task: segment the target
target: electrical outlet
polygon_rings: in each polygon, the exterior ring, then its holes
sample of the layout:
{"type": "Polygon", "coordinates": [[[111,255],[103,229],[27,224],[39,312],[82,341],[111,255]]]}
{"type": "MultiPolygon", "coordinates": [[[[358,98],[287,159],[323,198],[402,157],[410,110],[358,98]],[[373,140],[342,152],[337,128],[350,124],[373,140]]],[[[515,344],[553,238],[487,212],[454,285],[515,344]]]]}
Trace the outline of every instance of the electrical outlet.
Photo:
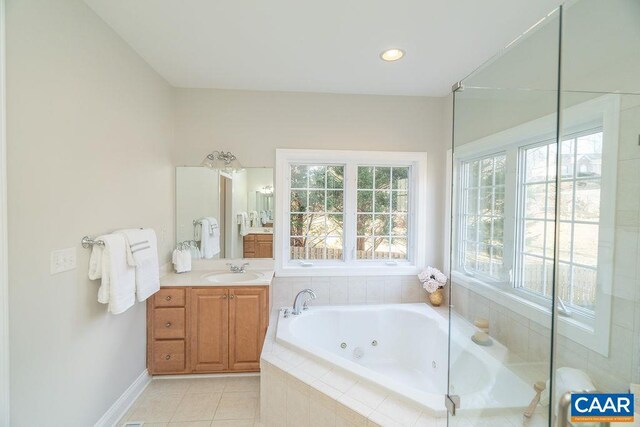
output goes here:
{"type": "Polygon", "coordinates": [[[50,265],[50,274],[57,274],[66,271],[72,270],[76,268],[76,247],[68,248],[67,249],[55,250],[51,252],[50,265]]]}

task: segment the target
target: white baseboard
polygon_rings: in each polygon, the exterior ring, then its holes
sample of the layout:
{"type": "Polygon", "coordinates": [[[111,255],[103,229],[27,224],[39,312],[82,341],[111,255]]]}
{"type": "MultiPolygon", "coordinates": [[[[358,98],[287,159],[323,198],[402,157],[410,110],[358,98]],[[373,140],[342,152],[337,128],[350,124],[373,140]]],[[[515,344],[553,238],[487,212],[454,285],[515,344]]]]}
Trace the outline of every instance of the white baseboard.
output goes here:
{"type": "Polygon", "coordinates": [[[125,391],[107,411],[96,423],[93,427],[112,427],[117,425],[117,424],[152,380],[146,368],[141,374],[125,391]]]}

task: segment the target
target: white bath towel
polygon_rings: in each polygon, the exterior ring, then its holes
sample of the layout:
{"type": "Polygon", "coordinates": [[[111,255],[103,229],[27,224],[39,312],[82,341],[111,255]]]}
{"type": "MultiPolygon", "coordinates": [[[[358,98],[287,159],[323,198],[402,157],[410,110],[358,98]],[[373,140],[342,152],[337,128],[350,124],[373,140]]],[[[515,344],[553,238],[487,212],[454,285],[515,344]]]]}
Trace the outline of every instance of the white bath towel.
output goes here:
{"type": "Polygon", "coordinates": [[[236,215],[238,216],[237,217],[238,223],[240,227],[239,232],[241,236],[245,236],[249,234],[249,220],[247,212],[241,212],[236,215]]]}
{"type": "Polygon", "coordinates": [[[209,259],[220,253],[220,232],[218,222],[214,217],[207,217],[202,219],[201,245],[200,247],[202,258],[209,259]]]}
{"type": "Polygon", "coordinates": [[[124,236],[127,243],[127,258],[130,265],[135,267],[136,283],[136,293],[138,301],[142,302],[152,295],[160,290],[159,269],[159,265],[156,234],[154,230],[149,228],[142,229],[130,229],[120,230],[116,232],[124,236]]]}
{"type": "Polygon", "coordinates": [[[104,248],[94,245],[90,261],[89,277],[93,280],[101,278],[101,285],[98,292],[98,301],[104,304],[108,304],[108,311],[114,314],[120,314],[135,304],[135,268],[129,265],[127,261],[127,248],[124,236],[120,234],[110,234],[98,237],[97,240],[102,240],[105,244],[104,248]]]}

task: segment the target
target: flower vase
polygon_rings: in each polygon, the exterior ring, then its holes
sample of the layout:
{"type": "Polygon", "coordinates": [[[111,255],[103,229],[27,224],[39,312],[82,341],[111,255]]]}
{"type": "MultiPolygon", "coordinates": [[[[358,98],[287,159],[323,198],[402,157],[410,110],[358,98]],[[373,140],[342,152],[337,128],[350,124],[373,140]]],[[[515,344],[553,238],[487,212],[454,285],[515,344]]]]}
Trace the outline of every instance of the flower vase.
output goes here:
{"type": "Polygon", "coordinates": [[[444,297],[443,289],[439,288],[433,292],[428,294],[429,301],[433,307],[438,307],[443,303],[444,297]]]}

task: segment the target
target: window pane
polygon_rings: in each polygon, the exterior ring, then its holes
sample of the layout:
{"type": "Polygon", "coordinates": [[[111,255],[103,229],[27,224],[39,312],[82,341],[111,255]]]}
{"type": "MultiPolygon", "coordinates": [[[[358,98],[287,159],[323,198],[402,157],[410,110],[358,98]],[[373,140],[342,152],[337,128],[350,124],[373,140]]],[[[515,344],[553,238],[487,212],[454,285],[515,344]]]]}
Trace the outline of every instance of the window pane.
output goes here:
{"type": "Polygon", "coordinates": [[[357,214],[357,235],[362,236],[369,236],[373,234],[373,214],[357,214]]]}
{"type": "Polygon", "coordinates": [[[493,186],[493,158],[488,158],[481,161],[481,165],[480,178],[480,186],[493,186]]]}
{"type": "Polygon", "coordinates": [[[306,217],[309,215],[303,214],[291,214],[290,217],[290,236],[302,236],[308,234],[308,221],[306,217]]]}
{"type": "Polygon", "coordinates": [[[359,190],[357,197],[357,208],[358,212],[373,212],[373,191],[363,191],[359,190]]]}
{"type": "Polygon", "coordinates": [[[576,177],[600,177],[602,165],[602,133],[588,135],[579,137],[576,144],[576,158],[577,165],[576,177]]]}
{"type": "Polygon", "coordinates": [[[543,260],[540,258],[529,256],[523,256],[522,277],[522,287],[530,291],[541,294],[544,292],[545,282],[545,273],[543,260]]]}
{"type": "Polygon", "coordinates": [[[494,174],[495,172],[495,185],[505,185],[506,165],[506,156],[496,156],[495,159],[495,163],[494,165],[495,169],[494,174]]]}
{"type": "Polygon", "coordinates": [[[466,216],[464,239],[471,241],[478,241],[478,234],[477,236],[478,228],[478,223],[479,217],[475,216],[466,216]]]}
{"type": "Polygon", "coordinates": [[[357,184],[359,189],[373,189],[373,172],[374,168],[370,167],[360,166],[358,169],[358,180],[357,184]]]}
{"type": "Polygon", "coordinates": [[[525,186],[525,216],[528,218],[545,218],[546,212],[546,204],[548,200],[547,193],[547,188],[546,184],[530,184],[525,186]]]}
{"type": "Polygon", "coordinates": [[[290,209],[291,212],[305,212],[307,207],[307,190],[297,190],[295,191],[291,191],[291,197],[290,195],[291,200],[290,209]]]}
{"type": "Polygon", "coordinates": [[[560,220],[572,220],[573,210],[573,181],[567,182],[561,182],[560,207],[560,220]]]}
{"type": "Polygon", "coordinates": [[[338,215],[330,214],[326,216],[326,234],[333,236],[342,236],[343,234],[344,223],[343,222],[343,215],[338,215]]]}
{"type": "Polygon", "coordinates": [[[478,212],[478,196],[479,190],[477,189],[468,189],[467,191],[466,189],[467,199],[467,204],[465,212],[469,214],[477,214],[478,212]]]}
{"type": "Polygon", "coordinates": [[[524,226],[524,252],[530,254],[538,255],[542,256],[544,252],[545,221],[525,221],[524,226]]]}
{"type": "Polygon", "coordinates": [[[504,236],[504,218],[494,218],[492,226],[492,233],[491,245],[498,245],[502,244],[504,240],[503,236],[504,236]]]}
{"type": "Polygon", "coordinates": [[[526,161],[525,176],[526,182],[535,182],[544,181],[547,177],[547,167],[548,159],[547,144],[542,146],[533,148],[526,150],[526,161]]]}
{"type": "Polygon", "coordinates": [[[599,225],[581,224],[574,224],[573,249],[573,262],[580,264],[597,267],[598,243],[599,225]]]}
{"type": "Polygon", "coordinates": [[[465,242],[464,247],[464,260],[463,265],[467,271],[475,271],[477,266],[477,244],[470,242],[465,242]]]}
{"type": "Polygon", "coordinates": [[[375,189],[390,189],[391,185],[391,167],[375,167],[375,189]]]}
{"type": "Polygon", "coordinates": [[[505,195],[504,188],[498,187],[494,191],[494,210],[493,215],[502,216],[504,215],[505,195]]]}
{"type": "Polygon", "coordinates": [[[566,263],[558,263],[558,281],[556,285],[558,288],[558,296],[566,303],[570,303],[570,294],[571,272],[571,268],[570,264],[566,263]]]}
{"type": "Polygon", "coordinates": [[[594,221],[595,222],[599,221],[600,211],[600,180],[584,180],[576,181],[575,186],[575,216],[576,220],[594,221]]]}
{"type": "Polygon", "coordinates": [[[309,184],[309,188],[325,188],[326,168],[325,166],[309,166],[308,168],[309,184]]]}
{"type": "Polygon", "coordinates": [[[369,238],[359,237],[357,240],[357,259],[373,259],[373,238],[369,238]]]}
{"type": "Polygon", "coordinates": [[[306,259],[305,243],[305,239],[302,237],[292,237],[290,240],[290,259],[297,260],[306,259]]]}
{"type": "Polygon", "coordinates": [[[409,181],[408,183],[409,175],[409,167],[396,167],[392,169],[392,189],[397,190],[402,190],[406,191],[409,187],[409,181]]]}
{"type": "Polygon", "coordinates": [[[574,176],[574,144],[575,140],[567,140],[562,142],[561,147],[561,176],[564,180],[564,178],[570,178],[574,176]]]}
{"type": "Polygon", "coordinates": [[[560,223],[560,228],[558,238],[560,251],[557,257],[562,261],[571,262],[571,241],[572,223],[560,223]]]}
{"type": "Polygon", "coordinates": [[[392,218],[392,235],[408,235],[408,228],[407,226],[408,216],[404,214],[394,214],[392,218]]]}
{"type": "Polygon", "coordinates": [[[325,190],[309,190],[309,199],[308,212],[325,212],[325,190]]]}
{"type": "Polygon", "coordinates": [[[389,259],[390,255],[390,239],[387,237],[381,237],[379,238],[375,238],[374,241],[375,248],[374,249],[374,259],[389,259]]]}
{"type": "Polygon", "coordinates": [[[374,197],[375,201],[375,212],[390,212],[390,191],[375,191],[374,197]]]}
{"type": "Polygon", "coordinates": [[[327,188],[340,188],[340,189],[344,188],[344,166],[328,166],[327,169],[327,188]]]}
{"type": "Polygon", "coordinates": [[[487,245],[491,245],[491,231],[492,217],[479,217],[478,238],[478,242],[487,245]]]}
{"type": "Polygon", "coordinates": [[[596,302],[596,292],[597,270],[575,266],[573,270],[572,299],[571,304],[590,310],[594,310],[596,302]]]}
{"type": "Polygon", "coordinates": [[[391,252],[390,257],[393,259],[406,259],[407,255],[407,238],[391,238],[391,252]]]}
{"type": "Polygon", "coordinates": [[[468,173],[469,174],[468,181],[468,187],[472,188],[474,187],[478,187],[480,182],[479,180],[480,172],[480,161],[474,161],[469,164],[468,173]]]}
{"type": "Polygon", "coordinates": [[[307,188],[307,169],[308,169],[306,165],[291,165],[291,188],[307,188]]]}
{"type": "Polygon", "coordinates": [[[342,212],[344,207],[343,198],[343,190],[328,190],[326,196],[327,208],[327,212],[342,212]]]}
{"type": "Polygon", "coordinates": [[[384,214],[382,215],[375,215],[374,220],[374,234],[380,236],[390,236],[390,226],[391,220],[390,215],[384,214]]]}
{"type": "Polygon", "coordinates": [[[483,187],[480,189],[479,210],[480,215],[491,215],[493,210],[493,189],[490,187],[483,187]]]}
{"type": "Polygon", "coordinates": [[[404,191],[393,191],[392,194],[392,210],[395,212],[408,212],[408,193],[404,191]]]}

